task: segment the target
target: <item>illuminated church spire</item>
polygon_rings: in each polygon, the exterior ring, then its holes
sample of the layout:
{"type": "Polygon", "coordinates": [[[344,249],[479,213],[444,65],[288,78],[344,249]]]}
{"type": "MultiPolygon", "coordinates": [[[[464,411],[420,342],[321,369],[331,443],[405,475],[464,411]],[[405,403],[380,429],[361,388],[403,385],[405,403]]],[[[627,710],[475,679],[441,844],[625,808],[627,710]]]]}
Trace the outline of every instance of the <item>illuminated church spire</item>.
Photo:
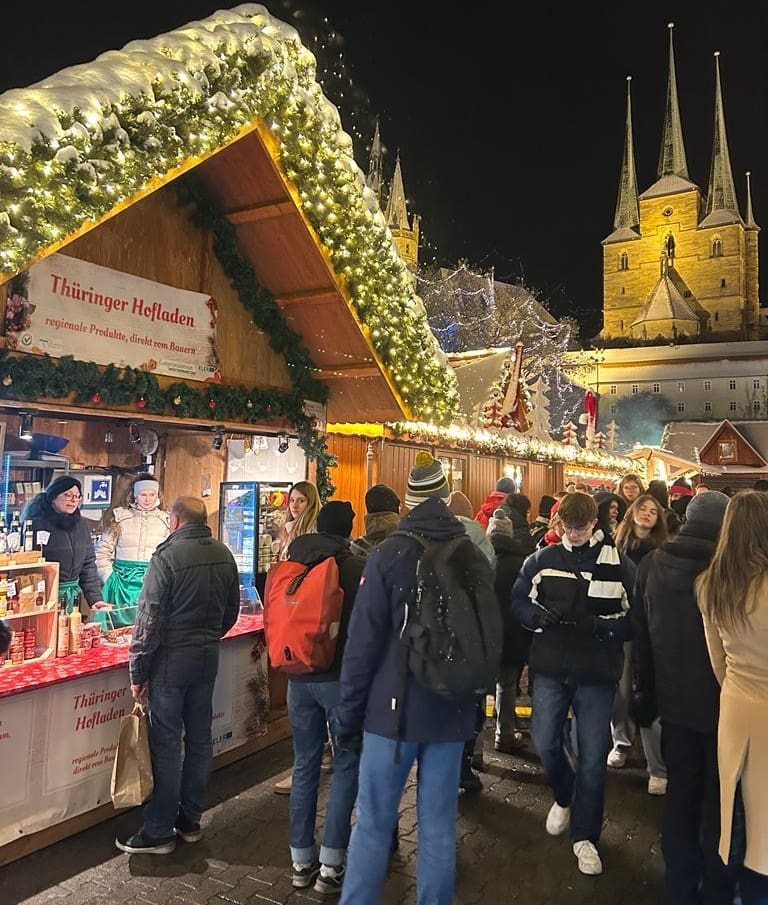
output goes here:
{"type": "Polygon", "coordinates": [[[727,139],[723,107],[719,60],[719,50],[715,54],[716,84],[714,130],[708,192],[706,204],[706,215],[703,225],[712,220],[715,214],[718,223],[741,222],[736,196],[727,139]]]}
{"type": "Polygon", "coordinates": [[[669,175],[675,175],[689,180],[679,108],[673,40],[673,33],[674,23],[669,23],[669,67],[664,122],[657,174],[659,178],[669,175]]]}
{"type": "Polygon", "coordinates": [[[615,216],[614,221],[614,228],[618,230],[624,228],[636,230],[639,224],[639,209],[633,139],[631,99],[631,76],[627,76],[627,107],[624,149],[615,216]]]}
{"type": "Polygon", "coordinates": [[[377,118],[370,154],[368,173],[366,179],[367,186],[374,192],[381,203],[382,199],[383,177],[383,151],[380,137],[379,122],[377,118]]]}

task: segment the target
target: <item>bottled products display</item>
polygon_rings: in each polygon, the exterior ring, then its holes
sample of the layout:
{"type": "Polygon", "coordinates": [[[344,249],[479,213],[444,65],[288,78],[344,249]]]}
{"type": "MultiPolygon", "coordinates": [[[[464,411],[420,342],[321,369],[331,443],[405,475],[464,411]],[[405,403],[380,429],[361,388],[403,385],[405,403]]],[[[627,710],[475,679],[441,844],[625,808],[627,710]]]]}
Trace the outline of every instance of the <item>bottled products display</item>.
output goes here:
{"type": "Polygon", "coordinates": [[[69,654],[79,653],[83,648],[82,640],[83,632],[82,615],[79,609],[75,609],[69,616],[69,654]]]}
{"type": "Polygon", "coordinates": [[[56,653],[57,657],[65,657],[69,652],[69,639],[70,635],[69,628],[69,616],[66,610],[66,598],[62,598],[59,612],[58,621],[57,648],[56,653]]]}
{"type": "Polygon", "coordinates": [[[7,552],[12,553],[19,551],[21,548],[21,526],[18,511],[14,511],[10,528],[6,541],[7,543],[7,552]]]}
{"type": "Polygon", "coordinates": [[[32,552],[34,549],[34,530],[32,522],[30,520],[26,520],[23,527],[23,550],[26,552],[32,552]]]}
{"type": "Polygon", "coordinates": [[[7,599],[7,578],[5,573],[0,573],[0,617],[5,616],[8,610],[7,599]]]}

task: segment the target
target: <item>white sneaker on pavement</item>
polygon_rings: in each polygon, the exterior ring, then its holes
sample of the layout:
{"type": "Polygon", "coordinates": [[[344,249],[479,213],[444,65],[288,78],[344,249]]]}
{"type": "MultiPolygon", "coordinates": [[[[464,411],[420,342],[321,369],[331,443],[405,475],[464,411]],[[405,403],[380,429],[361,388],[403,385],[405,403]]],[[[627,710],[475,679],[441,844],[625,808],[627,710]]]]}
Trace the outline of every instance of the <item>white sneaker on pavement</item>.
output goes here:
{"type": "Polygon", "coordinates": [[[667,791],[667,778],[661,777],[649,776],[647,790],[649,795],[660,796],[666,795],[667,791]]]}
{"type": "Polygon", "coordinates": [[[613,748],[609,753],[606,761],[608,766],[617,769],[622,768],[626,765],[627,759],[627,755],[621,748],[613,748]]]}
{"type": "Polygon", "coordinates": [[[292,784],[292,772],[283,779],[276,782],[273,787],[274,794],[286,795],[290,795],[292,784]]]}
{"type": "Polygon", "coordinates": [[[547,833],[554,836],[560,835],[567,829],[570,819],[570,808],[561,806],[555,801],[549,811],[545,824],[547,833]]]}
{"type": "Polygon", "coordinates": [[[588,875],[598,875],[602,873],[602,862],[598,852],[594,844],[587,840],[578,841],[573,844],[573,851],[578,861],[578,868],[581,873],[588,875]]]}

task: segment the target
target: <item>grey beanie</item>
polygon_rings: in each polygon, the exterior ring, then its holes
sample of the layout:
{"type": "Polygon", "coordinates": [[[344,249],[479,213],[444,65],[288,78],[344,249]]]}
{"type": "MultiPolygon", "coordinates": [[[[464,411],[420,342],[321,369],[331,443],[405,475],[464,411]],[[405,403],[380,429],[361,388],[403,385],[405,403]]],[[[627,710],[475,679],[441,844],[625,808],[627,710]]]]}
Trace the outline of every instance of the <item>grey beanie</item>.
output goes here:
{"type": "Polygon", "coordinates": [[[722,524],[730,498],[725,494],[718,491],[711,491],[693,496],[685,511],[685,519],[687,524],[709,524],[719,528],[722,524]]]}
{"type": "Polygon", "coordinates": [[[489,520],[487,532],[489,536],[496,534],[504,534],[512,537],[514,529],[514,524],[502,508],[497,508],[489,520]]]}
{"type": "Polygon", "coordinates": [[[517,486],[515,481],[509,477],[503,476],[497,480],[495,487],[496,491],[508,494],[517,493],[517,486]]]}

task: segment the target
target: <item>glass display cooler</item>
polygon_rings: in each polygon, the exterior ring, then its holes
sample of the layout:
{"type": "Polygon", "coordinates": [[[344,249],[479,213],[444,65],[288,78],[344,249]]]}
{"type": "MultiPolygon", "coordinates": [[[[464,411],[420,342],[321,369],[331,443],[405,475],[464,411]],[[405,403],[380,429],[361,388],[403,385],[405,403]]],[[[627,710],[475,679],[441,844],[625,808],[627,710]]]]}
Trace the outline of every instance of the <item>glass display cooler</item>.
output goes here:
{"type": "Polygon", "coordinates": [[[279,532],[286,518],[290,483],[245,481],[241,482],[222,482],[220,486],[219,521],[219,538],[232,552],[239,570],[241,586],[246,589],[255,587],[262,596],[267,571],[277,558],[279,532]]]}

